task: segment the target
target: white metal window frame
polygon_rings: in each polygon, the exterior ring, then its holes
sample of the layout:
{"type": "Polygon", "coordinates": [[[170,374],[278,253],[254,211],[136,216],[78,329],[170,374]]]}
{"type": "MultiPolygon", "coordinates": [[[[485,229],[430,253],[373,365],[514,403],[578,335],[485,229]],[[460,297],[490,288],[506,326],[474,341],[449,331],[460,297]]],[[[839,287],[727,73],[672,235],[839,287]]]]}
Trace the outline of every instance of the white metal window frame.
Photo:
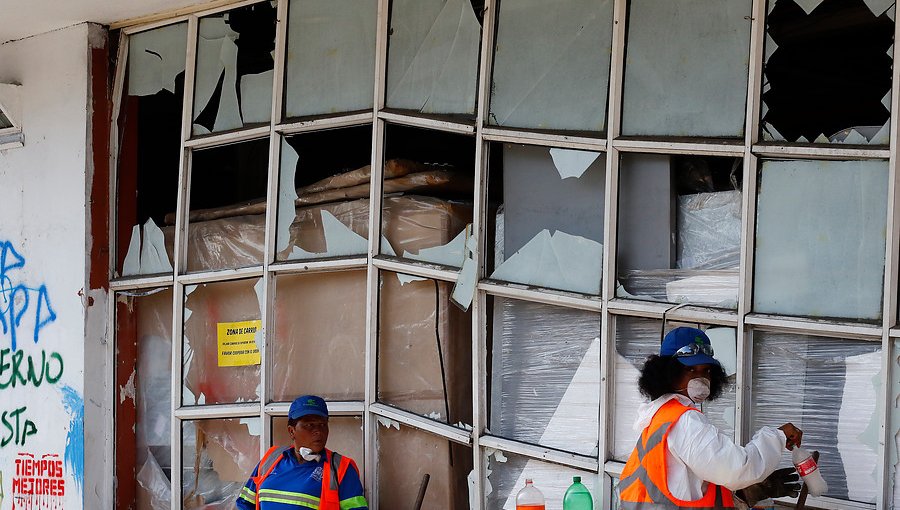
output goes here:
{"type": "MultiPolygon", "coordinates": [[[[900,338],[900,328],[896,328],[898,265],[900,258],[900,201],[898,195],[897,138],[900,109],[900,68],[893,66],[889,147],[864,148],[761,142],[759,121],[765,33],[766,0],[752,0],[749,70],[744,139],[680,141],[620,137],[627,6],[627,0],[614,0],[606,134],[596,137],[505,129],[487,124],[487,120],[498,0],[486,0],[480,54],[478,91],[475,122],[463,123],[384,109],[389,0],[378,0],[373,111],[291,122],[281,116],[288,0],[278,2],[271,125],[191,138],[190,133],[197,34],[199,18],[258,2],[246,1],[218,2],[214,8],[112,25],[127,35],[185,21],[188,25],[174,265],[174,274],[142,277],[115,278],[116,206],[110,208],[110,289],[118,292],[164,286],[173,286],[173,367],[181,367],[184,286],[252,277],[263,278],[264,303],[261,383],[264,393],[261,403],[182,407],[182,373],[175,369],[172,380],[172,466],[181,466],[181,424],[188,419],[258,416],[262,419],[261,453],[271,441],[271,418],[286,415],[288,404],[267,402],[270,392],[268,351],[275,275],[367,269],[365,401],[329,403],[335,414],[364,417],[366,487],[371,509],[378,509],[377,418],[387,418],[458,443],[472,445],[475,487],[481,507],[486,508],[482,459],[487,449],[496,449],[602,474],[602,509],[612,507],[614,479],[621,472],[622,464],[608,459],[609,441],[612,436],[614,390],[615,316],[631,316],[661,319],[671,305],[622,299],[615,296],[618,179],[620,154],[632,152],[743,157],[742,227],[739,302],[735,311],[686,306],[665,315],[669,319],[737,328],[736,441],[747,441],[750,433],[749,396],[753,329],[869,340],[882,343],[882,396],[878,480],[880,488],[875,505],[825,498],[810,498],[810,504],[824,508],[888,508],[893,498],[892,475],[885,446],[893,440],[889,418],[894,338],[900,338]],[[453,283],[456,273],[443,267],[380,255],[381,198],[385,128],[389,123],[473,136],[476,141],[475,166],[474,229],[482,243],[477,252],[479,282],[472,309],[473,433],[377,402],[376,360],[378,323],[378,286],[380,271],[394,271],[453,283]],[[281,136],[326,129],[373,124],[368,256],[333,260],[274,262],[275,215],[271,206],[266,217],[265,257],[261,266],[197,273],[186,273],[187,208],[192,150],[268,137],[269,151],[267,201],[274,205],[278,195],[278,168],[281,136]],[[828,159],[887,159],[889,168],[886,258],[883,291],[883,313],[880,325],[760,314],[751,311],[758,166],[763,158],[828,159]],[[491,141],[598,151],[607,153],[602,295],[589,296],[484,279],[487,187],[487,148],[491,141]],[[592,458],[492,436],[483,432],[487,426],[487,296],[512,298],[599,313],[602,325],[599,448],[601,458],[592,458]]],[[[118,141],[116,124],[121,107],[129,38],[122,37],[114,86],[110,204],[115,204],[118,141]]],[[[172,470],[172,489],[180,491],[181,471],[172,470]]],[[[110,299],[109,315],[115,319],[115,299],[110,299]]],[[[894,41],[900,40],[900,25],[895,24],[894,41]]],[[[173,497],[172,510],[179,508],[180,497],[173,497]]]]}

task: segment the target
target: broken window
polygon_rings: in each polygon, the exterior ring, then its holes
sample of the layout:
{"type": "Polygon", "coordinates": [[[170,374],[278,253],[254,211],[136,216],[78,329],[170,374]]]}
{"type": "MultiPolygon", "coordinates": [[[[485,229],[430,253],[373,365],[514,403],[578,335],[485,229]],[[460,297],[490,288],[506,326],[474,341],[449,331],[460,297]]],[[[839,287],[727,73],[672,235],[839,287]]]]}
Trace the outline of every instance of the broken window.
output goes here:
{"type": "Polygon", "coordinates": [[[234,508],[235,501],[259,460],[261,424],[259,417],[245,418],[197,420],[182,422],[182,487],[181,493],[184,510],[216,508],[234,508]]]}
{"type": "Polygon", "coordinates": [[[260,401],[260,347],[263,341],[261,324],[262,294],[262,280],[257,278],[184,286],[184,296],[182,369],[183,391],[183,405],[198,405],[260,401]]]}
{"type": "Polygon", "coordinates": [[[888,144],[895,7],[895,0],[768,0],[761,114],[762,135],[764,140],[810,143],[888,144]]]}
{"type": "Polygon", "coordinates": [[[380,272],[380,287],[378,347],[378,400],[420,415],[464,428],[472,423],[472,403],[471,312],[464,312],[449,301],[454,284],[400,273],[380,272]]]}
{"type": "Polygon", "coordinates": [[[154,509],[169,508],[171,497],[171,425],[172,289],[166,288],[116,294],[116,476],[119,481],[116,485],[116,499],[118,508],[132,507],[154,509]]]}
{"type": "Polygon", "coordinates": [[[388,419],[378,417],[377,436],[379,508],[388,509],[414,508],[418,493],[424,489],[422,509],[470,510],[467,478],[473,467],[473,456],[471,448],[388,419]]]}
{"type": "Polygon", "coordinates": [[[566,491],[573,481],[573,476],[581,476],[581,483],[585,485],[594,497],[595,508],[602,508],[600,501],[600,483],[603,475],[574,468],[487,448],[484,455],[486,482],[487,509],[516,510],[516,495],[525,485],[525,479],[534,480],[534,486],[540,490],[545,498],[547,510],[561,510],[566,491]]]}
{"type": "Polygon", "coordinates": [[[386,239],[381,242],[381,254],[460,268],[464,260],[464,249],[466,241],[466,226],[472,222],[472,206],[474,194],[475,139],[468,136],[390,125],[387,129],[383,180],[382,231],[386,239]]]}
{"type": "MultiPolygon", "coordinates": [[[[193,152],[190,176],[190,200],[187,248],[187,271],[204,271],[262,265],[264,245],[269,142],[266,138],[209,149],[200,150],[193,152]]],[[[175,217],[174,213],[166,215],[167,224],[174,225],[175,217]]]]}
{"type": "Polygon", "coordinates": [[[757,212],[753,307],[756,312],[825,317],[840,317],[871,321],[881,318],[883,289],[888,177],[887,161],[763,161],[760,168],[757,212]]]}
{"type": "MultiPolygon", "coordinates": [[[[663,333],[663,321],[618,315],[615,319],[616,329],[616,357],[614,381],[614,414],[613,441],[610,449],[613,459],[625,462],[633,450],[641,432],[633,429],[640,405],[648,400],[639,392],[638,379],[648,356],[658,354],[663,333]]],[[[736,401],[736,329],[728,327],[715,327],[695,324],[682,324],[668,320],[665,324],[665,333],[679,326],[701,327],[709,337],[715,353],[715,358],[720,362],[728,377],[728,385],[716,400],[702,403],[701,410],[723,435],[733,438],[735,427],[734,416],[736,401]]]]}
{"type": "Polygon", "coordinates": [[[366,324],[365,319],[367,276],[364,270],[276,276],[275,283],[274,335],[269,345],[273,361],[272,376],[273,400],[278,401],[291,401],[299,395],[314,393],[330,400],[364,400],[365,378],[366,324]]]}
{"type": "Polygon", "coordinates": [[[742,160],[738,158],[629,153],[622,156],[619,183],[617,270],[619,281],[616,296],[645,300],[690,304],[726,308],[736,308],[738,299],[741,229],[741,210],[742,160]]]}
{"type": "Polygon", "coordinates": [[[488,271],[490,278],[529,285],[599,295],[602,266],[606,154],[586,151],[511,144],[492,144],[490,157],[489,212],[488,230],[493,232],[493,260],[488,271]]]}
{"type": "MultiPolygon", "coordinates": [[[[329,433],[327,441],[327,448],[333,451],[352,458],[356,463],[361,475],[365,473],[363,427],[363,419],[359,416],[337,416],[332,413],[328,419],[329,433]]],[[[289,446],[294,444],[287,431],[288,417],[272,417],[271,434],[273,445],[289,446]]]]}
{"type": "Polygon", "coordinates": [[[267,124],[271,118],[271,112],[276,22],[276,10],[274,2],[263,2],[201,18],[199,22],[193,108],[193,136],[232,130],[255,125],[267,124]]]}
{"type": "Polygon", "coordinates": [[[284,100],[285,116],[289,118],[372,109],[373,103],[377,0],[292,0],[289,6],[284,100]]]}
{"type": "Polygon", "coordinates": [[[488,309],[492,311],[491,344],[488,348],[490,372],[490,430],[493,435],[590,456],[598,456],[599,424],[598,420],[600,372],[600,335],[601,317],[596,313],[498,297],[490,297],[488,309]]]}
{"type": "MultiPolygon", "coordinates": [[[[754,332],[751,415],[753,431],[764,425],[777,427],[788,421],[803,430],[803,447],[820,452],[819,468],[828,484],[826,496],[874,504],[880,488],[876,469],[880,437],[881,365],[881,341],[853,341],[823,337],[766,332],[754,332]]],[[[782,467],[789,466],[788,458],[783,456],[782,467]]]]}
{"type": "Polygon", "coordinates": [[[354,255],[365,256],[368,252],[369,201],[372,128],[368,125],[356,127],[301,134],[282,138],[276,242],[276,260],[342,257],[354,255]]]}
{"type": "Polygon", "coordinates": [[[622,135],[693,137],[743,137],[748,77],[751,0],[683,0],[664,2],[649,0],[630,0],[629,5],[626,60],[624,77],[622,135]]]}
{"type": "Polygon", "coordinates": [[[129,37],[125,87],[118,124],[119,134],[118,174],[116,181],[116,273],[122,276],[146,275],[173,272],[171,248],[174,243],[174,233],[171,229],[161,230],[165,225],[165,216],[176,209],[179,169],[181,158],[181,125],[187,38],[187,23],[179,23],[135,34],[129,37]]]}
{"type": "Polygon", "coordinates": [[[500,2],[491,89],[490,123],[501,126],[550,130],[605,131],[612,28],[612,0],[567,0],[555,3],[550,10],[542,0],[507,0],[500,2]]]}
{"type": "Polygon", "coordinates": [[[392,0],[391,9],[387,63],[386,107],[431,114],[451,114],[473,116],[475,108],[481,28],[480,12],[476,13],[471,0],[392,0]]]}
{"type": "Polygon", "coordinates": [[[5,129],[13,127],[12,123],[3,112],[1,108],[0,111],[0,129],[5,129]]]}

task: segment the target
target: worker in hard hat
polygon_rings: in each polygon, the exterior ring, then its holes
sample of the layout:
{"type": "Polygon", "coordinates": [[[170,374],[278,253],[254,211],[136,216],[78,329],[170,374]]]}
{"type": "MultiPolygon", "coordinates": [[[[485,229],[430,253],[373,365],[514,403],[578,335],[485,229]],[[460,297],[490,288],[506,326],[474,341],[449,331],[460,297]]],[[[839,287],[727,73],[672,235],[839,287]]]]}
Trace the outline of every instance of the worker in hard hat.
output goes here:
{"type": "Polygon", "coordinates": [[[325,402],[320,396],[306,395],[293,400],[288,413],[288,431],[292,439],[291,446],[274,446],[267,451],[238,496],[236,507],[240,510],[278,510],[301,507],[322,510],[367,510],[368,505],[364,495],[357,466],[354,460],[325,448],[328,436],[328,410],[325,402]]]}
{"type": "Polygon", "coordinates": [[[618,487],[621,510],[636,510],[686,508],[746,508],[764,499],[799,495],[799,478],[792,467],[775,471],[782,457],[782,449],[801,444],[802,432],[788,422],[780,427],[762,427],[746,446],[739,446],[718,430],[699,409],[699,403],[717,398],[727,384],[726,373],[715,358],[708,336],[697,328],[679,327],[669,332],[664,338],[658,355],[650,356],[642,369],[639,381],[640,392],[651,400],[640,407],[634,428],[642,432],[620,476],[618,487]]]}

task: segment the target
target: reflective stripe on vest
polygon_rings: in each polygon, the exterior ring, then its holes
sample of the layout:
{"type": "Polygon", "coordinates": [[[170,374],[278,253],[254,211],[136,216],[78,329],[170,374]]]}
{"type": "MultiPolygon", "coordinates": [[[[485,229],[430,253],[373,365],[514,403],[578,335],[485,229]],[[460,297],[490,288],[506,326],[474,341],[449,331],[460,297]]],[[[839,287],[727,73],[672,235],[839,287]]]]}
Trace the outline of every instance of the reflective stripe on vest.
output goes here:
{"type": "Polygon", "coordinates": [[[260,510],[260,501],[278,499],[278,502],[293,503],[298,505],[321,510],[340,510],[339,485],[352,462],[350,459],[326,449],[326,461],[323,467],[322,489],[319,499],[304,494],[268,489],[261,489],[261,485],[284,457],[284,452],[293,449],[290,447],[272,446],[261,459],[256,477],[252,477],[257,489],[255,496],[256,510],[260,510]],[[338,476],[331,476],[334,472],[338,476]]]}
{"type": "Polygon", "coordinates": [[[676,422],[684,413],[695,409],[682,404],[675,398],[664,404],[656,413],[647,428],[643,431],[622,472],[618,486],[620,508],[627,510],[647,510],[689,508],[697,510],[715,510],[734,507],[731,491],[709,482],[701,500],[685,501],[673,496],[668,488],[668,484],[666,459],[668,434],[676,422]]]}

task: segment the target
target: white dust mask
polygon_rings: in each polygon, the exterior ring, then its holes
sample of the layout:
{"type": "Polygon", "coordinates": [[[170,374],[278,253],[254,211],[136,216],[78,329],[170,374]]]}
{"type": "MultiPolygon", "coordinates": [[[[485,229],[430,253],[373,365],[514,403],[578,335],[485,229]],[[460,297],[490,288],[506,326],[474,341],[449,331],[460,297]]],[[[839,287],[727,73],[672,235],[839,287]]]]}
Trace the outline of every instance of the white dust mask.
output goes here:
{"type": "Polygon", "coordinates": [[[306,447],[301,447],[297,449],[299,454],[304,460],[312,462],[313,461],[318,462],[321,458],[321,454],[313,453],[312,450],[306,447]]]}
{"type": "Polygon", "coordinates": [[[687,392],[692,401],[696,403],[700,403],[706,400],[710,394],[710,380],[706,378],[694,378],[689,381],[687,385],[687,392]]]}

